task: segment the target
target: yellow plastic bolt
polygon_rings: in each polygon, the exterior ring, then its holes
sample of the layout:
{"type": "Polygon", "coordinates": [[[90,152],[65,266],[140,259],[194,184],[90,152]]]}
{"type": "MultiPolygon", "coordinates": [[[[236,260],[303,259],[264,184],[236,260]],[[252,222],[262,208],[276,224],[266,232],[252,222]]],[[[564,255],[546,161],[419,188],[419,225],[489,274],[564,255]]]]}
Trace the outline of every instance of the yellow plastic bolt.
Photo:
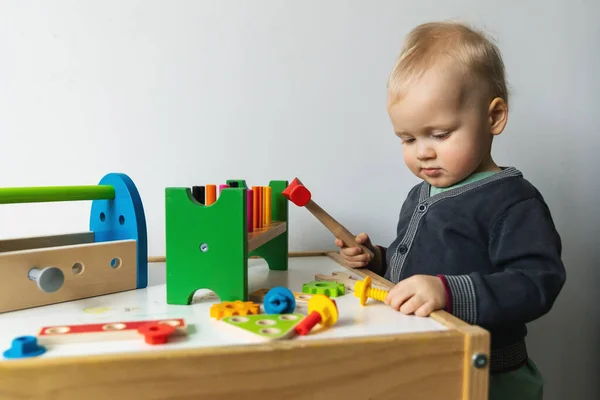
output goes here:
{"type": "Polygon", "coordinates": [[[354,290],[354,295],[360,299],[360,303],[363,307],[365,305],[368,298],[372,298],[379,301],[384,302],[385,298],[387,297],[388,291],[371,287],[371,277],[367,276],[363,281],[359,281],[355,283],[354,290]]]}

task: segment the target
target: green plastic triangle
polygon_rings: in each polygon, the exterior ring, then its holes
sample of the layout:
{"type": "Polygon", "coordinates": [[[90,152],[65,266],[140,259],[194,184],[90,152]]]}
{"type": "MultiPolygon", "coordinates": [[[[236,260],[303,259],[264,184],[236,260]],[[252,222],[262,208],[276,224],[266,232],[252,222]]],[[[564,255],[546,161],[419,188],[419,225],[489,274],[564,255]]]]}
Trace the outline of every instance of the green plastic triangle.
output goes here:
{"type": "Polygon", "coordinates": [[[267,340],[277,340],[289,337],[294,334],[294,328],[301,322],[305,315],[298,313],[292,313],[290,314],[264,314],[240,316],[236,315],[222,318],[221,321],[227,324],[241,329],[259,336],[267,340]]]}

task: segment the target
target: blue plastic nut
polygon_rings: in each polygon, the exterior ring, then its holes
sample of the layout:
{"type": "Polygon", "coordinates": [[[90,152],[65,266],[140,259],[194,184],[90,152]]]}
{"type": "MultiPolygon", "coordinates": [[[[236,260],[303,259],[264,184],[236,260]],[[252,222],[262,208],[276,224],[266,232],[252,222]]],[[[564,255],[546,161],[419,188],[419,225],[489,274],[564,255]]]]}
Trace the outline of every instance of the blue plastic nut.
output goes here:
{"type": "Polygon", "coordinates": [[[265,296],[263,304],[265,312],[268,314],[284,314],[293,313],[296,307],[295,298],[292,292],[288,288],[279,286],[280,287],[275,287],[269,290],[265,296]]]}
{"type": "Polygon", "coordinates": [[[11,348],[7,350],[3,353],[4,357],[8,359],[13,358],[21,358],[32,357],[37,356],[42,354],[46,351],[45,347],[38,345],[36,337],[32,336],[20,336],[13,339],[12,343],[11,348]]]}

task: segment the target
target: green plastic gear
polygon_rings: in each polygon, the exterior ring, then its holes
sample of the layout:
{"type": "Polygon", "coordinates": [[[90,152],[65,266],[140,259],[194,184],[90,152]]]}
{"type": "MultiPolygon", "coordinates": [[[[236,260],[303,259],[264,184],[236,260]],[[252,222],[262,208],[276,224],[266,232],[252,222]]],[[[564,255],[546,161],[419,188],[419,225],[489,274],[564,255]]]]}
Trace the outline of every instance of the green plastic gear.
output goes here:
{"type": "Polygon", "coordinates": [[[302,293],[313,294],[321,294],[327,296],[331,298],[337,297],[345,294],[345,288],[344,284],[332,281],[314,281],[307,283],[303,284],[302,289],[302,293]]]}

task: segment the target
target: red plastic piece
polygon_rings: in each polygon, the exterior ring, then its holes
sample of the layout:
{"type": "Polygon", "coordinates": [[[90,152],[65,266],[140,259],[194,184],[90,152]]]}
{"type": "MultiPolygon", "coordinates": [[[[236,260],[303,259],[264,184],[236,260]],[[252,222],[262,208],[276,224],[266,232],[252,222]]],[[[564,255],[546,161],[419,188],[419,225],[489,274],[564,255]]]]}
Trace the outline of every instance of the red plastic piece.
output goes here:
{"type": "Polygon", "coordinates": [[[143,335],[146,343],[154,345],[159,344],[163,344],[167,342],[169,336],[175,332],[175,327],[167,324],[155,323],[148,323],[143,325],[138,328],[138,332],[143,335]]]}
{"type": "Polygon", "coordinates": [[[311,194],[309,190],[304,186],[298,178],[294,178],[294,179],[282,193],[282,195],[295,204],[300,207],[305,206],[311,199],[311,194]]]}
{"type": "Polygon", "coordinates": [[[313,327],[320,323],[322,318],[320,312],[314,311],[306,317],[295,327],[295,331],[300,335],[306,335],[311,331],[313,327]]]}
{"type": "Polygon", "coordinates": [[[222,190],[226,188],[227,188],[231,187],[227,184],[220,184],[219,187],[219,195],[220,195],[222,190]]]}
{"type": "Polygon", "coordinates": [[[263,228],[263,191],[261,186],[257,186],[258,198],[258,204],[256,208],[258,213],[257,218],[257,228],[259,229],[263,228]]]}

